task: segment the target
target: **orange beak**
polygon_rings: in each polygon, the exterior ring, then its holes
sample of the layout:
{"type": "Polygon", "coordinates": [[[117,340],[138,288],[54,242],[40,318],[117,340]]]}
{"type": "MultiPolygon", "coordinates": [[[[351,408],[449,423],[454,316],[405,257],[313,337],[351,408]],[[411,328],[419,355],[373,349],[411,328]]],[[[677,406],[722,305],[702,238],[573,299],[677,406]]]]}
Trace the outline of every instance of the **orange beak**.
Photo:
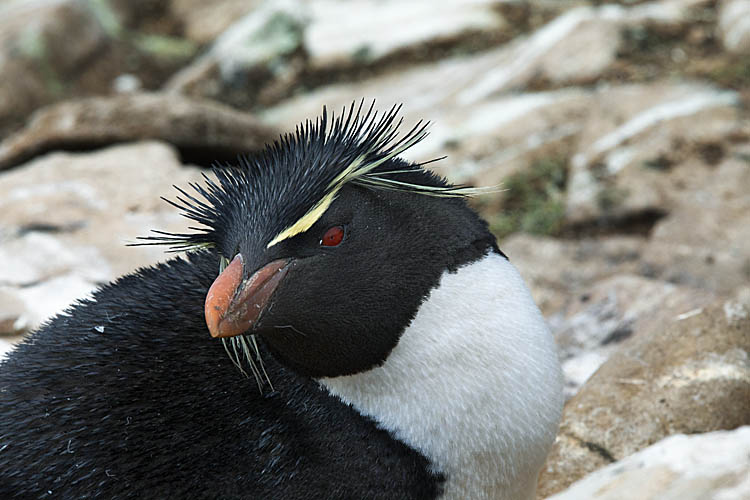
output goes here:
{"type": "Polygon", "coordinates": [[[205,303],[205,315],[207,326],[212,337],[219,338],[230,337],[242,334],[253,328],[256,322],[266,307],[273,293],[287,272],[288,266],[288,260],[284,259],[273,261],[257,271],[249,278],[243,281],[243,258],[239,253],[213,283],[208,292],[205,303]]]}

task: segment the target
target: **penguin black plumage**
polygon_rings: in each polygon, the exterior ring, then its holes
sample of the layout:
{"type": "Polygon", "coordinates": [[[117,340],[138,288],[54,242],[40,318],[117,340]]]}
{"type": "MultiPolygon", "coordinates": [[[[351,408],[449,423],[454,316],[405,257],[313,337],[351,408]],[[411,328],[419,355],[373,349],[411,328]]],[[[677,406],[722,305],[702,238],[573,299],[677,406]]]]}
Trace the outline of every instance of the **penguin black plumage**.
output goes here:
{"type": "Polygon", "coordinates": [[[439,498],[533,498],[537,474],[556,433],[562,405],[561,376],[552,339],[521,278],[497,247],[493,235],[463,199],[470,192],[396,157],[426,135],[421,124],[398,139],[397,107],[380,116],[359,106],[329,121],[325,113],[238,166],[215,169],[216,179],[193,187],[201,197],[183,190],[175,205],[202,226],[187,234],[159,234],[148,241],[190,251],[186,256],[120,278],[51,320],[16,348],[0,366],[0,496],[4,498],[439,498]]]}

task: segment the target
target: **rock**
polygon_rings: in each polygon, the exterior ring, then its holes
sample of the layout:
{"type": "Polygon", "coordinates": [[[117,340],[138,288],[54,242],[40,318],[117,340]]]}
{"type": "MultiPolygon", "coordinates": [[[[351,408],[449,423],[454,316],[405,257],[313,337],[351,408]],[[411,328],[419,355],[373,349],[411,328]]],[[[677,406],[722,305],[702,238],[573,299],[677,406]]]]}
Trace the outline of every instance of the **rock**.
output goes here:
{"type": "Polygon", "coordinates": [[[694,314],[715,299],[715,294],[708,290],[678,285],[639,275],[652,269],[643,265],[641,253],[648,240],[642,237],[626,236],[588,238],[581,240],[565,240],[517,233],[500,242],[500,247],[525,278],[537,303],[546,317],[557,342],[564,371],[566,397],[570,398],[623,342],[638,332],[646,331],[686,314],[694,314]]]}
{"type": "Polygon", "coordinates": [[[578,7],[565,12],[534,32],[526,39],[520,37],[508,46],[500,49],[508,58],[479,75],[460,92],[459,101],[463,105],[479,101],[497,93],[531,85],[537,86],[542,82],[546,85],[559,85],[590,83],[603,74],[607,68],[615,62],[621,41],[619,33],[626,27],[646,23],[661,25],[678,25],[688,20],[691,6],[704,2],[701,0],[692,0],[685,2],[663,2],[628,8],[612,5],[597,7],[578,7]]]}
{"type": "MultiPolygon", "coordinates": [[[[608,358],[611,352],[616,349],[616,344],[612,343],[603,343],[600,345],[596,346],[590,350],[579,350],[578,353],[570,355],[562,362],[562,367],[564,378],[564,387],[563,389],[565,400],[568,400],[574,396],[591,376],[608,358]]],[[[629,330],[625,329],[616,332],[623,332],[627,334],[629,330]]]]}
{"type": "Polygon", "coordinates": [[[278,137],[276,130],[263,124],[249,114],[236,111],[216,103],[188,99],[177,95],[139,93],[110,97],[96,97],[61,103],[44,109],[36,113],[26,128],[0,143],[0,169],[7,168],[50,150],[79,150],[105,146],[112,143],[152,139],[166,141],[178,148],[185,162],[208,164],[216,161],[235,160],[237,155],[257,150],[278,137]]]}
{"type": "Polygon", "coordinates": [[[718,27],[722,42],[725,48],[729,51],[738,54],[748,54],[750,51],[750,0],[723,0],[720,5],[718,27]]]}
{"type": "Polygon", "coordinates": [[[0,74],[4,75],[0,80],[0,135],[23,120],[29,113],[39,106],[57,99],[65,90],[65,80],[94,54],[102,50],[107,43],[107,35],[91,11],[86,8],[83,2],[53,0],[30,2],[15,0],[0,5],[0,32],[4,33],[0,41],[0,74]]]}
{"type": "MultiPolygon", "coordinates": [[[[503,95],[486,99],[480,103],[464,107],[450,100],[430,109],[424,109],[421,118],[435,121],[430,130],[430,137],[410,150],[417,160],[424,161],[447,154],[449,158],[431,167],[454,182],[490,186],[502,184],[508,176],[527,169],[537,160],[566,158],[575,143],[577,132],[581,129],[589,94],[584,91],[565,89],[556,91],[532,92],[519,95],[503,95]]],[[[416,120],[418,115],[410,107],[405,111],[411,119],[416,120]]]]}
{"type": "MultiPolygon", "coordinates": [[[[594,81],[616,58],[619,44],[618,33],[623,27],[646,22],[668,26],[686,22],[691,8],[703,1],[692,0],[684,2],[665,2],[628,8],[618,6],[580,7],[565,11],[527,36],[519,36],[510,43],[480,53],[453,57],[394,74],[376,75],[356,85],[333,84],[287,102],[280,108],[268,113],[278,117],[285,123],[293,123],[316,112],[322,103],[339,107],[362,97],[377,97],[382,103],[405,102],[418,109],[431,109],[438,104],[443,109],[467,108],[492,96],[530,86],[538,87],[541,80],[555,86],[594,81]]],[[[422,7],[414,6],[405,12],[403,2],[398,3],[398,11],[391,12],[384,8],[389,2],[379,2],[366,21],[372,26],[381,26],[388,23],[387,16],[399,16],[403,23],[420,29],[422,7]]],[[[366,38],[368,46],[380,44],[396,45],[379,31],[375,37],[361,31],[338,44],[345,47],[354,39],[366,38]]],[[[468,9],[465,2],[455,2],[468,21],[474,18],[474,12],[485,10],[492,3],[476,2],[468,9]]],[[[316,39],[325,37],[315,35],[316,19],[313,13],[310,25],[305,32],[305,38],[314,48],[316,39]]],[[[422,39],[440,39],[440,31],[434,27],[434,34],[415,32],[412,45],[422,39]]],[[[341,26],[326,20],[320,22],[327,32],[343,33],[341,26]]],[[[515,23],[520,22],[504,8],[508,2],[497,2],[495,6],[515,23]]],[[[346,49],[339,55],[326,57],[322,60],[340,60],[354,49],[346,49]]],[[[339,20],[329,9],[325,14],[331,19],[339,20]]],[[[331,54],[339,54],[339,48],[325,49],[331,54]]],[[[385,49],[370,49],[373,54],[385,53],[385,49]]],[[[434,12],[429,19],[437,19],[444,14],[434,12]]],[[[314,14],[317,6],[328,4],[312,2],[314,14]]],[[[443,0],[447,6],[453,3],[443,0]]]]}
{"type": "Polygon", "coordinates": [[[171,0],[170,4],[172,12],[182,25],[185,36],[189,39],[201,45],[211,43],[236,21],[256,9],[262,0],[219,0],[208,3],[202,0],[171,0]]]}
{"type": "Polygon", "coordinates": [[[303,42],[303,33],[307,20],[307,5],[299,0],[272,1],[266,0],[233,24],[219,36],[205,54],[177,73],[163,87],[169,92],[215,99],[244,108],[277,100],[280,95],[287,93],[304,67],[303,42]]]}
{"type": "Polygon", "coordinates": [[[555,331],[564,329],[568,318],[591,301],[591,289],[601,282],[620,274],[638,274],[641,268],[640,255],[645,242],[644,237],[630,236],[613,236],[605,238],[587,238],[572,240],[516,233],[500,242],[499,246],[521,273],[528,284],[537,303],[555,331]]]}
{"type": "MultiPolygon", "coordinates": [[[[617,131],[622,119],[632,115],[635,121],[616,134],[616,144],[604,147],[626,146],[620,142],[650,139],[653,126],[682,127],[676,133],[659,135],[667,146],[670,140],[692,139],[690,146],[714,140],[736,124],[738,95],[705,85],[664,83],[609,87],[604,85],[595,90],[558,87],[579,83],[590,83],[603,76],[616,59],[621,30],[647,22],[668,29],[683,28],[690,18],[690,9],[703,2],[684,2],[664,2],[630,7],[612,6],[574,8],[562,14],[525,37],[521,35],[508,44],[478,53],[449,57],[433,63],[415,64],[402,71],[371,72],[369,77],[355,84],[335,83],[299,95],[263,111],[263,116],[284,129],[320,112],[323,103],[336,111],[363,98],[376,99],[380,108],[405,102],[405,121],[412,124],[421,118],[432,121],[431,138],[411,150],[412,159],[422,161],[448,153],[452,161],[432,166],[455,181],[492,185],[540,158],[556,156],[566,158],[579,151],[584,167],[575,168],[568,187],[573,194],[567,208],[572,223],[602,214],[600,201],[608,211],[624,197],[626,204],[620,214],[654,209],[656,218],[664,213],[661,190],[651,187],[650,177],[641,183],[628,172],[654,159],[654,146],[645,143],[645,159],[630,151],[634,168],[621,173],[622,185],[610,188],[598,180],[599,172],[589,172],[588,147],[610,131],[617,131]],[[707,116],[699,111],[705,106],[712,119],[693,133],[685,136],[686,122],[707,116]],[[518,93],[519,88],[552,88],[547,91],[518,93]],[[592,207],[591,213],[579,214],[588,202],[592,207]],[[611,117],[612,122],[604,124],[600,116],[611,117]],[[630,197],[618,196],[628,190],[630,197]]],[[[628,152],[618,151],[619,170],[628,152]]]]}
{"type": "Polygon", "coordinates": [[[682,500],[741,500],[750,497],[750,427],[745,426],[732,431],[720,431],[690,436],[682,434],[669,437],[637,453],[593,473],[580,480],[563,492],[553,496],[548,500],[613,500],[625,498],[636,498],[640,500],[658,500],[677,497],[682,500]]]}
{"type": "Polygon", "coordinates": [[[657,84],[653,85],[630,85],[599,90],[591,103],[591,114],[580,136],[577,153],[573,156],[568,181],[566,215],[569,223],[576,224],[605,219],[622,219],[649,212],[663,213],[669,210],[671,201],[666,193],[671,191],[672,183],[666,171],[672,168],[677,169],[683,160],[706,146],[721,150],[723,141],[740,126],[738,111],[739,97],[737,93],[697,84],[657,84]]]}
{"type": "Polygon", "coordinates": [[[336,81],[360,77],[352,72],[372,67],[401,59],[409,61],[430,59],[430,53],[443,53],[461,45],[485,47],[507,40],[514,27],[508,26],[501,11],[518,9],[503,9],[497,0],[481,0],[468,4],[451,0],[440,0],[440,5],[366,0],[345,3],[322,0],[304,3],[298,0],[270,1],[262,2],[217,37],[205,55],[175,75],[165,87],[170,91],[216,99],[241,107],[272,104],[289,95],[296,87],[320,85],[335,76],[336,81]],[[410,30],[384,30],[379,28],[392,25],[410,25],[410,30]]]}
{"type": "MultiPolygon", "coordinates": [[[[461,112],[465,115],[471,115],[472,110],[480,110],[483,102],[504,92],[521,87],[537,77],[541,67],[543,58],[550,50],[562,50],[563,39],[574,32],[582,21],[593,18],[598,10],[583,8],[566,13],[526,38],[522,37],[508,44],[476,54],[447,58],[435,63],[422,64],[401,72],[378,75],[353,85],[339,84],[330,85],[288,100],[265,113],[274,122],[287,125],[295,124],[301,119],[317,114],[322,102],[337,110],[362,98],[376,98],[381,106],[388,106],[394,103],[409,103],[406,111],[433,119],[443,110],[461,112]]],[[[548,101],[554,94],[518,96],[527,100],[518,107],[530,109],[548,101]]],[[[502,108],[499,104],[493,108],[496,115],[502,108]]],[[[566,95],[582,95],[579,90],[566,95]]],[[[512,107],[510,113],[518,113],[512,107]]],[[[502,120],[502,112],[497,118],[502,120]]]]}
{"type": "Polygon", "coordinates": [[[677,188],[671,191],[673,202],[670,215],[657,222],[643,251],[643,261],[654,276],[677,283],[703,288],[721,293],[729,293],[750,281],[750,169],[742,151],[750,151],[750,143],[738,148],[729,146],[725,152],[725,159],[715,166],[707,166],[699,159],[691,159],[670,174],[671,180],[677,188]]]}
{"type": "Polygon", "coordinates": [[[480,75],[459,94],[459,101],[463,104],[474,103],[499,92],[525,85],[532,81],[548,81],[557,84],[590,82],[614,61],[619,41],[616,23],[602,17],[606,10],[587,7],[580,7],[566,12],[533,33],[526,40],[522,39],[513,42],[510,47],[500,49],[506,57],[504,61],[480,75]]]}
{"type": "Polygon", "coordinates": [[[5,340],[1,339],[0,340],[0,363],[6,355],[13,349],[13,344],[5,340]]]}
{"type": "MultiPolygon", "coordinates": [[[[22,314],[27,320],[26,329],[35,328],[42,321],[77,299],[84,297],[94,288],[136,268],[165,259],[164,249],[159,247],[125,247],[126,242],[135,242],[137,236],[147,235],[151,229],[184,232],[189,224],[174,208],[160,200],[159,196],[170,198],[176,193],[171,184],[183,186],[201,179],[199,168],[181,166],[174,149],[161,143],[145,142],[107,148],[93,153],[54,153],[0,174],[0,211],[3,215],[3,227],[0,236],[0,294],[12,296],[18,307],[9,308],[11,313],[22,314]]],[[[2,300],[3,310],[11,303],[2,300]]]]}
{"type": "Polygon", "coordinates": [[[123,94],[126,93],[134,93],[141,90],[142,83],[138,77],[134,75],[125,73],[118,76],[113,80],[112,85],[113,90],[117,93],[123,94]]]}
{"type": "MultiPolygon", "coordinates": [[[[79,263],[74,267],[69,269],[66,273],[35,284],[31,286],[21,287],[3,286],[0,290],[9,293],[15,293],[17,300],[22,301],[28,312],[27,316],[28,322],[25,326],[25,333],[35,330],[44,322],[55,315],[61,313],[75,301],[91,298],[91,293],[104,281],[91,281],[84,276],[76,274],[85,269],[83,263],[79,263]]],[[[16,341],[20,340],[19,336],[16,341]]]]}
{"type": "Polygon", "coordinates": [[[304,46],[309,58],[310,71],[330,71],[334,69],[373,64],[384,59],[396,57],[406,52],[434,50],[437,45],[458,44],[462,39],[482,37],[498,38],[511,29],[498,8],[501,2],[494,0],[481,0],[470,2],[451,0],[440,0],[428,3],[412,2],[364,0],[343,3],[330,0],[319,0],[310,3],[310,22],[304,33],[304,46]],[[409,26],[409,29],[394,30],[382,29],[387,26],[409,26]]]}
{"type": "MultiPolygon", "coordinates": [[[[530,4],[518,9],[498,0],[478,0],[470,3],[448,0],[428,4],[365,0],[345,3],[322,0],[307,3],[296,0],[262,2],[219,36],[205,55],[173,77],[166,87],[171,91],[217,99],[240,107],[268,106],[291,94],[292,90],[341,80],[385,77],[393,68],[435,59],[435,54],[475,52],[502,43],[531,26],[532,11],[546,9],[542,17],[563,9],[559,6],[530,4]],[[382,30],[382,26],[411,26],[408,30],[382,30]]],[[[458,104],[465,107],[501,93],[524,87],[550,87],[595,82],[617,59],[623,28],[641,23],[671,26],[686,22],[691,7],[702,2],[692,0],[687,2],[663,2],[645,7],[580,7],[565,11],[526,37],[518,37],[508,44],[478,54],[457,56],[449,78],[441,78],[433,69],[425,71],[437,81],[452,87],[458,104]]],[[[334,104],[382,94],[356,87],[356,95],[337,100],[334,104]]]]}
{"type": "Polygon", "coordinates": [[[566,405],[559,435],[540,477],[539,496],[547,496],[560,491],[597,468],[624,458],[672,434],[683,433],[691,434],[730,429],[750,423],[750,304],[743,294],[741,300],[721,301],[711,306],[684,314],[646,331],[637,332],[604,364],[566,405]]]}
{"type": "MultiPolygon", "coordinates": [[[[88,224],[81,216],[77,209],[67,211],[64,203],[72,194],[86,197],[92,209],[105,209],[108,204],[104,199],[94,199],[95,194],[85,183],[60,185],[62,193],[52,195],[51,191],[43,192],[44,185],[30,197],[35,202],[43,202],[33,209],[37,213],[29,214],[28,208],[5,207],[10,216],[9,221],[16,224],[17,234],[4,241],[0,251],[0,259],[3,264],[0,270],[0,283],[20,287],[31,286],[56,277],[67,272],[72,268],[78,268],[85,279],[91,282],[106,282],[110,272],[109,266],[96,248],[61,241],[54,233],[74,233],[88,224]],[[45,206],[50,207],[57,201],[62,202],[61,210],[53,215],[47,217],[36,211],[45,206]],[[77,220],[68,226],[62,224],[63,217],[77,215],[77,220]],[[56,259],[50,259],[49,255],[54,255],[56,259]]],[[[8,192],[11,197],[19,195],[19,188],[12,186],[8,192]]]]}
{"type": "Polygon", "coordinates": [[[144,89],[152,89],[160,86],[175,69],[193,56],[197,48],[192,43],[171,35],[163,26],[173,24],[165,14],[163,8],[144,9],[143,4],[149,1],[102,1],[56,0],[11,0],[0,5],[0,72],[4,76],[0,80],[0,137],[20,127],[31,112],[40,107],[66,98],[96,94],[109,94],[117,77],[125,70],[138,79],[144,89]],[[158,19],[147,19],[152,15],[158,19]]]}
{"type": "Polygon", "coordinates": [[[92,12],[82,2],[45,0],[34,2],[17,1],[5,2],[0,11],[5,44],[4,50],[17,51],[17,54],[38,61],[45,61],[55,67],[49,69],[63,77],[80,67],[83,62],[97,51],[101,50],[106,42],[106,33],[92,12]],[[68,37],[71,33],[75,33],[76,37],[68,37]]]}
{"type": "Polygon", "coordinates": [[[550,322],[559,350],[566,382],[565,389],[567,398],[572,397],[593,373],[616,351],[620,344],[638,332],[651,331],[657,326],[669,323],[674,319],[700,313],[701,309],[714,299],[711,293],[697,289],[683,287],[634,275],[619,274],[598,282],[578,294],[580,299],[567,306],[563,317],[553,317],[550,322]]]}
{"type": "Polygon", "coordinates": [[[0,336],[4,336],[17,335],[26,331],[29,324],[29,319],[24,305],[22,301],[12,294],[0,290],[0,336]]]}

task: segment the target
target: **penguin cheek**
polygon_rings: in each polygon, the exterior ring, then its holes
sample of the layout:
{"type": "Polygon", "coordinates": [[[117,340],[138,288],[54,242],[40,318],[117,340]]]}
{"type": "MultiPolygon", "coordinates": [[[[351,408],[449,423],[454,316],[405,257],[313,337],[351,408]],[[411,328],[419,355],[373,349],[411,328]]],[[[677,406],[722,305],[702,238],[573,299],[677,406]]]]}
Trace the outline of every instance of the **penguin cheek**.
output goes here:
{"type": "Polygon", "coordinates": [[[376,274],[374,269],[351,269],[352,258],[329,255],[297,259],[288,271],[256,323],[253,333],[259,334],[278,360],[299,373],[313,377],[330,377],[357,373],[381,364],[398,341],[400,330],[391,320],[388,305],[383,303],[380,287],[372,277],[376,274]]]}
{"type": "Polygon", "coordinates": [[[351,308],[351,304],[341,304],[321,310],[320,306],[298,295],[293,298],[288,294],[283,294],[266,311],[261,318],[259,328],[265,342],[279,361],[301,374],[315,378],[349,375],[365,371],[381,364],[398,341],[398,334],[390,334],[389,330],[375,320],[361,318],[361,312],[351,308]]]}

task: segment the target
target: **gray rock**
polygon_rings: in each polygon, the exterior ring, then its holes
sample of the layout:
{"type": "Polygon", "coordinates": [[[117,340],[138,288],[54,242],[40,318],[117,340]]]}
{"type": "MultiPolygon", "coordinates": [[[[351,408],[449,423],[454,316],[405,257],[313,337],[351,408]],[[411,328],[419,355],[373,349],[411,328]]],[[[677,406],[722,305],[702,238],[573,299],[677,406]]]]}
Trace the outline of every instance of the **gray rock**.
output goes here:
{"type": "Polygon", "coordinates": [[[329,71],[333,69],[370,64],[406,51],[427,50],[439,43],[445,43],[449,40],[455,43],[466,37],[481,35],[495,37],[511,28],[501,14],[498,0],[483,0],[468,2],[453,0],[439,0],[426,3],[414,2],[362,0],[342,3],[330,0],[317,0],[310,3],[310,23],[304,33],[304,45],[309,57],[309,63],[311,71],[329,71]],[[407,29],[383,29],[394,26],[410,27],[407,29]]]}
{"type": "Polygon", "coordinates": [[[112,83],[113,90],[117,93],[134,93],[141,90],[142,83],[138,77],[131,74],[125,73],[116,77],[112,83]]]}
{"type": "Polygon", "coordinates": [[[559,494],[553,496],[548,500],[617,500],[627,498],[650,500],[678,499],[683,500],[741,500],[750,498],[750,427],[746,426],[732,431],[719,431],[696,435],[681,434],[668,437],[649,447],[589,475],[559,494]]]}
{"type": "MultiPolygon", "coordinates": [[[[147,235],[151,229],[182,232],[186,230],[188,223],[174,208],[160,200],[159,196],[173,197],[173,184],[184,186],[201,178],[199,168],[181,166],[174,149],[161,143],[145,142],[108,148],[94,153],[54,153],[0,174],[0,211],[3,215],[3,226],[0,238],[0,293],[11,298],[17,306],[9,310],[26,318],[26,328],[35,328],[43,320],[60,311],[75,300],[84,297],[97,286],[141,266],[152,264],[165,258],[164,249],[157,247],[125,247],[126,242],[136,242],[136,237],[147,235]]],[[[3,309],[11,303],[3,300],[3,309]]]]}
{"type": "Polygon", "coordinates": [[[90,10],[81,2],[72,1],[46,0],[31,2],[20,0],[14,0],[0,5],[0,31],[3,35],[0,39],[0,81],[0,137],[6,131],[20,123],[31,112],[39,106],[56,100],[65,92],[64,81],[96,52],[101,51],[108,42],[106,33],[90,10]]]}
{"type": "Polygon", "coordinates": [[[211,98],[243,107],[274,100],[289,90],[304,67],[303,42],[303,32],[308,21],[306,4],[297,0],[272,1],[266,0],[233,24],[218,37],[205,54],[175,74],[163,87],[169,92],[211,98]]]}
{"type": "MultiPolygon", "coordinates": [[[[72,268],[62,274],[29,286],[17,287],[3,285],[0,290],[7,294],[14,294],[17,300],[21,301],[27,312],[25,316],[26,322],[23,332],[15,333],[27,333],[37,328],[45,321],[57,314],[61,313],[76,301],[90,298],[92,293],[102,282],[93,282],[78,273],[84,266],[80,262],[78,267],[72,268]]],[[[9,340],[13,343],[20,341],[22,337],[18,337],[9,340]]],[[[46,258],[52,258],[48,254],[46,258]]]]}
{"type": "Polygon", "coordinates": [[[18,335],[28,330],[29,320],[25,306],[22,301],[12,294],[5,291],[0,291],[0,336],[5,336],[18,335]]]}
{"type": "Polygon", "coordinates": [[[667,324],[675,319],[697,314],[715,298],[710,292],[687,287],[683,287],[634,275],[619,274],[598,282],[580,294],[585,300],[576,301],[567,308],[564,317],[555,317],[551,322],[560,353],[566,383],[565,388],[567,398],[571,398],[588,379],[618,348],[620,344],[638,332],[650,331],[659,325],[667,324]]]}
{"type": "MultiPolygon", "coordinates": [[[[455,182],[488,186],[499,185],[509,176],[525,169],[536,160],[560,157],[564,158],[573,147],[586,115],[585,108],[590,96],[588,92],[575,89],[564,89],[555,91],[533,92],[516,95],[501,95],[464,107],[447,97],[447,101],[431,109],[423,109],[423,118],[434,120],[429,139],[417,145],[410,153],[415,155],[417,160],[426,160],[448,154],[448,160],[432,165],[435,169],[455,182]]],[[[408,113],[416,119],[417,115],[409,109],[408,113]]]]}
{"type": "Polygon", "coordinates": [[[171,10],[182,26],[185,36],[189,39],[201,45],[211,43],[235,22],[257,8],[262,0],[216,0],[208,3],[203,0],[171,0],[170,4],[171,10]]]}
{"type": "Polygon", "coordinates": [[[637,333],[652,329],[657,325],[671,322],[674,318],[695,313],[715,299],[715,294],[709,290],[684,286],[640,276],[643,271],[642,252],[647,242],[646,238],[631,236],[615,236],[574,240],[564,240],[518,233],[500,242],[500,247],[518,268],[528,283],[533,295],[546,317],[557,341],[566,381],[565,391],[568,398],[572,397],[586,381],[619,347],[621,343],[637,333]]]}
{"type": "Polygon", "coordinates": [[[626,8],[616,5],[608,5],[600,7],[579,7],[568,10],[534,32],[527,38],[520,37],[508,46],[501,49],[507,53],[508,59],[480,75],[460,93],[461,104],[476,102],[499,92],[506,91],[540,81],[555,85],[591,83],[615,62],[620,44],[619,33],[626,27],[647,23],[663,26],[679,25],[688,21],[690,8],[704,0],[690,0],[683,2],[658,2],[626,8]]]}
{"type": "Polygon", "coordinates": [[[671,181],[680,188],[671,191],[672,204],[669,216],[662,219],[654,226],[650,239],[643,251],[643,260],[655,276],[677,283],[704,288],[722,293],[730,293],[738,287],[750,282],[750,194],[750,169],[743,153],[750,150],[750,143],[738,147],[726,147],[724,160],[715,166],[706,165],[702,160],[693,158],[670,174],[671,181]]]}
{"type": "MultiPolygon", "coordinates": [[[[377,99],[382,107],[401,102],[409,103],[407,112],[434,119],[441,110],[455,111],[470,115],[473,109],[480,110],[483,102],[504,92],[521,87],[537,77],[547,54],[552,50],[561,51],[565,37],[574,33],[581,22],[593,18],[597,10],[583,8],[564,14],[527,37],[521,37],[506,45],[470,56],[456,56],[433,63],[421,64],[405,71],[374,76],[355,85],[337,84],[327,86],[286,101],[281,105],[266,111],[267,115],[276,123],[291,125],[303,118],[318,114],[321,103],[325,103],[336,109],[364,97],[377,99]]],[[[528,96],[523,106],[531,108],[543,104],[551,95],[537,97],[528,96]]]]}
{"type": "Polygon", "coordinates": [[[568,215],[571,223],[598,217],[665,209],[660,185],[652,186],[654,173],[647,171],[642,182],[631,171],[654,159],[673,141],[687,140],[690,147],[715,140],[736,127],[738,95],[705,85],[666,83],[616,87],[603,86],[595,91],[569,88],[539,92],[514,93],[517,89],[532,86],[555,87],[593,81],[604,74],[616,59],[622,28],[648,23],[667,29],[681,29],[688,22],[690,9],[705,2],[652,2],[627,8],[619,6],[581,7],[565,12],[527,36],[519,36],[510,43],[476,54],[451,57],[432,63],[413,65],[407,70],[378,73],[355,84],[334,83],[302,94],[264,111],[262,116],[282,127],[292,127],[300,121],[319,113],[323,103],[336,111],[364,97],[376,99],[381,107],[404,102],[406,123],[426,119],[434,122],[430,139],[410,150],[413,160],[426,160],[448,153],[451,158],[450,165],[437,163],[434,168],[456,181],[491,186],[539,158],[578,155],[569,183],[568,215]],[[603,156],[611,152],[614,175],[597,168],[603,156]],[[694,132],[684,131],[696,118],[702,120],[694,132]],[[649,134],[656,127],[664,126],[665,134],[649,134]],[[623,169],[626,161],[638,167],[623,169]],[[635,150],[625,142],[636,142],[635,150]]]}
{"type": "Polygon", "coordinates": [[[201,163],[235,159],[238,154],[254,151],[279,137],[277,130],[263,124],[252,116],[213,102],[189,99],[176,95],[135,93],[120,96],[87,98],[53,105],[36,113],[27,127],[0,143],[0,169],[7,168],[50,150],[78,150],[105,146],[112,143],[154,139],[171,143],[180,150],[185,160],[201,163]]]}
{"type": "MultiPolygon", "coordinates": [[[[290,124],[317,113],[322,102],[338,107],[365,96],[378,98],[381,103],[408,102],[411,110],[451,109],[466,108],[502,93],[523,88],[534,82],[547,81],[555,86],[594,81],[616,60],[621,28],[646,22],[669,26],[685,24],[691,7],[703,1],[691,0],[684,2],[663,2],[628,8],[618,6],[580,7],[565,11],[527,36],[519,36],[509,43],[477,54],[453,57],[392,74],[380,74],[355,85],[333,84],[288,101],[268,114],[279,119],[279,123],[290,124]]],[[[394,12],[381,7],[390,5],[381,1],[366,20],[371,26],[382,26],[386,21],[378,22],[378,15],[396,17],[418,30],[425,30],[420,25],[422,7],[414,6],[412,11],[405,11],[402,2],[394,12]]],[[[360,30],[355,40],[365,39],[367,44],[392,46],[396,43],[382,33],[360,30]]],[[[469,22],[491,2],[476,2],[469,8],[462,2],[460,10],[469,22]]],[[[436,28],[433,35],[419,31],[405,36],[413,36],[415,41],[440,38],[440,30],[436,28]]],[[[316,32],[314,15],[306,33],[306,40],[327,37],[307,35],[309,31],[316,32]]],[[[336,11],[329,10],[325,14],[329,19],[323,26],[333,26],[336,11]]],[[[433,12],[428,19],[442,19],[443,13],[433,12]]],[[[332,27],[325,29],[333,39],[336,30],[332,27]]],[[[387,49],[370,49],[375,54],[385,53],[387,49]]],[[[322,59],[342,60],[344,54],[322,59]]],[[[338,49],[333,47],[326,52],[339,55],[338,49]]],[[[312,10],[327,3],[312,3],[312,10]]],[[[449,29],[460,29],[461,23],[457,23],[449,29]]],[[[369,1],[359,5],[371,5],[369,1]]]]}
{"type": "Polygon", "coordinates": [[[13,344],[5,340],[1,339],[0,340],[0,362],[13,348],[13,344]]]}
{"type": "Polygon", "coordinates": [[[172,23],[164,8],[160,8],[152,2],[151,8],[144,9],[144,1],[13,0],[0,3],[0,75],[0,137],[20,127],[31,112],[40,107],[69,97],[109,94],[116,79],[125,69],[138,78],[144,88],[152,89],[161,85],[169,74],[193,56],[197,47],[190,42],[155,29],[154,26],[164,27],[172,23]]]}
{"type": "MultiPolygon", "coordinates": [[[[206,54],[173,77],[166,87],[172,91],[218,99],[241,106],[267,105],[290,93],[292,88],[326,81],[327,75],[342,74],[353,68],[372,67],[374,75],[388,69],[381,62],[424,60],[429,56],[414,56],[450,46],[460,47],[466,40],[481,40],[480,45],[488,46],[506,41],[509,33],[518,33],[518,9],[510,9],[505,1],[484,0],[468,3],[448,0],[427,4],[366,0],[344,3],[321,0],[305,3],[289,0],[284,2],[263,2],[219,35],[206,54]],[[383,26],[410,26],[409,30],[382,30],[383,26]]],[[[455,58],[466,62],[468,69],[455,64],[450,79],[433,78],[445,83],[453,79],[457,99],[463,107],[503,92],[541,82],[554,86],[592,82],[616,62],[622,28],[644,22],[670,26],[684,22],[692,5],[701,2],[691,1],[679,3],[670,2],[627,8],[616,6],[575,8],[564,12],[526,37],[519,37],[510,43],[480,55],[455,58]]],[[[372,91],[364,92],[358,88],[355,96],[347,97],[344,101],[375,95],[372,91]]],[[[533,4],[523,11],[527,18],[531,10],[552,7],[533,4]]]]}
{"type": "Polygon", "coordinates": [[[746,54],[750,53],[750,0],[723,0],[720,5],[719,14],[719,33],[724,47],[730,52],[738,54],[746,54]]]}
{"type": "Polygon", "coordinates": [[[481,0],[469,3],[451,0],[427,4],[364,0],[348,2],[286,0],[261,2],[218,36],[206,54],[176,74],[165,87],[169,90],[186,94],[213,98],[242,107],[272,104],[289,95],[294,88],[319,85],[331,79],[342,80],[361,77],[351,72],[374,67],[370,74],[380,72],[401,60],[409,62],[434,58],[431,53],[442,54],[454,47],[471,46],[487,47],[507,40],[517,29],[506,22],[503,12],[518,13],[519,9],[495,0],[481,0]],[[409,29],[387,30],[383,26],[409,26],[409,29]]]}
{"type": "Polygon", "coordinates": [[[545,496],[558,492],[594,470],[628,456],[669,435],[681,433],[691,434],[730,429],[750,423],[750,310],[744,293],[740,299],[719,302],[709,307],[678,316],[667,322],[635,334],[604,364],[566,405],[559,435],[540,477],[540,495],[545,496]]]}
{"type": "Polygon", "coordinates": [[[703,147],[721,148],[726,137],[739,129],[739,97],[737,93],[697,84],[648,84],[600,89],[590,103],[592,108],[571,163],[568,185],[566,214],[570,224],[606,218],[622,218],[649,211],[669,211],[671,201],[667,194],[672,183],[667,171],[671,167],[677,168],[683,159],[703,147]]]}
{"type": "Polygon", "coordinates": [[[614,236],[571,240],[517,233],[500,242],[500,247],[520,271],[529,286],[536,301],[556,332],[562,330],[568,318],[591,302],[591,290],[599,283],[621,274],[638,274],[641,266],[640,257],[646,238],[635,236],[614,236]]]}

